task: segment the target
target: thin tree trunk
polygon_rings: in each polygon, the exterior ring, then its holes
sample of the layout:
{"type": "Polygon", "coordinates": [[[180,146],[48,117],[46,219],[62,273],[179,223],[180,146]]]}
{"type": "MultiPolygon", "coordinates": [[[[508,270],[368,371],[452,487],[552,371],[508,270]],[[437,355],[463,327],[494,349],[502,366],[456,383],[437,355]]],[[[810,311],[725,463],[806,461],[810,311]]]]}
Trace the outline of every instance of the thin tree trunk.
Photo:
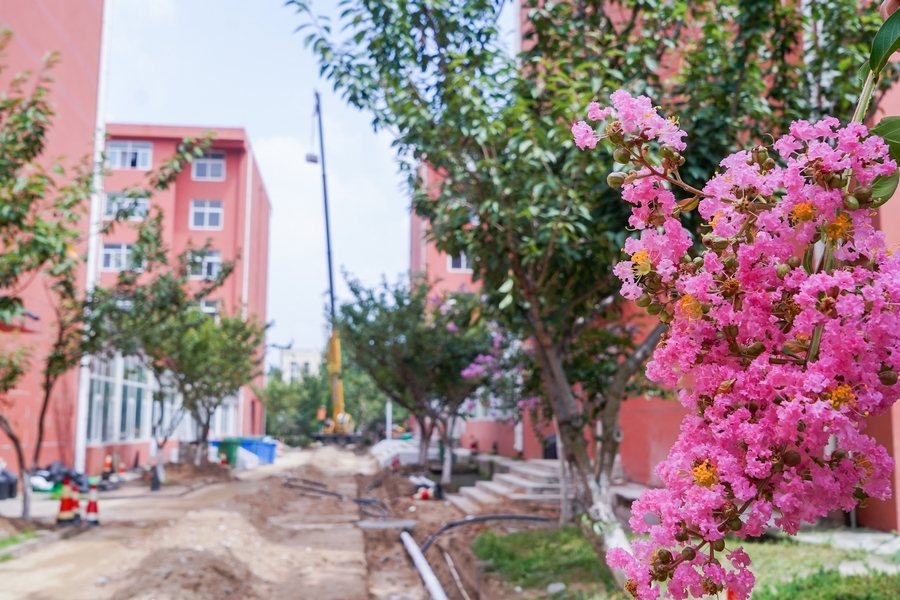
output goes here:
{"type": "Polygon", "coordinates": [[[444,451],[441,480],[441,484],[445,486],[451,484],[453,459],[453,429],[456,417],[455,415],[448,418],[444,425],[442,439],[443,439],[444,451]]]}
{"type": "Polygon", "coordinates": [[[419,425],[420,431],[419,463],[423,468],[427,467],[428,450],[433,427],[433,422],[430,426],[427,422],[427,417],[416,416],[415,418],[419,425]]]}
{"type": "Polygon", "coordinates": [[[52,377],[48,374],[45,374],[43,389],[44,393],[40,414],[38,420],[37,438],[35,444],[34,455],[32,463],[31,472],[36,471],[39,467],[39,457],[45,430],[45,418],[49,405],[53,388],[57,379],[56,377],[52,377]]]}
{"type": "Polygon", "coordinates": [[[30,484],[29,475],[25,468],[25,461],[24,454],[19,437],[15,433],[5,415],[0,414],[0,428],[4,431],[11,441],[16,452],[19,469],[19,474],[23,498],[22,515],[22,519],[26,520],[30,519],[31,496],[32,491],[30,484]]]}
{"type": "MultiPolygon", "coordinates": [[[[630,545],[622,527],[615,517],[612,507],[610,489],[603,490],[593,475],[584,434],[584,418],[576,402],[564,370],[561,357],[553,346],[541,344],[541,336],[537,336],[536,353],[542,372],[542,381],[557,420],[558,435],[564,454],[558,458],[566,461],[571,472],[576,501],[588,512],[590,520],[577,519],[579,525],[600,559],[606,562],[606,554],[610,548],[620,547],[630,550],[630,545]]],[[[623,588],[628,578],[623,570],[613,570],[612,574],[618,585],[623,588]]]]}

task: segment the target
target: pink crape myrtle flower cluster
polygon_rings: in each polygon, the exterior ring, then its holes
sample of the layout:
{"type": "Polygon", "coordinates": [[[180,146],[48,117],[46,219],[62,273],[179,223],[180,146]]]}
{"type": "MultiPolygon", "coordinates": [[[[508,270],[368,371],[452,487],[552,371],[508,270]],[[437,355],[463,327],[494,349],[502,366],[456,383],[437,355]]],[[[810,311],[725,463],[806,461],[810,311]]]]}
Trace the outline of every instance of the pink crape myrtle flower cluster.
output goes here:
{"type": "Polygon", "coordinates": [[[618,91],[612,95],[612,109],[591,105],[590,117],[608,120],[602,136],[584,121],[572,128],[576,143],[584,149],[605,138],[616,146],[614,158],[631,170],[612,173],[608,180],[633,207],[630,225],[641,234],[626,241],[628,259],[615,266],[624,296],[671,326],[646,369],[649,379],[679,389],[679,400],[690,412],[683,421],[679,439],[657,471],[666,488],[647,491],[634,504],[631,526],[650,538],[633,542],[634,555],[619,549],[609,552],[609,564],[628,573],[627,591],[641,599],[700,597],[727,589],[739,599],[748,599],[754,583],[748,556],[731,537],[759,536],[771,523],[794,535],[802,525],[837,509],[849,510],[869,498],[887,499],[893,462],[884,448],[863,432],[867,417],[885,412],[900,395],[900,258],[886,247],[884,235],[873,227],[873,181],[897,169],[884,141],[856,122],[843,126],[832,117],[813,124],[798,120],[772,147],[779,161],[763,146],[735,153],[721,161],[721,170],[699,190],[683,182],[678,172],[686,145],[677,121],[660,117],[649,99],[618,91]],[[704,220],[701,249],[678,216],[696,208],[704,220]]]}

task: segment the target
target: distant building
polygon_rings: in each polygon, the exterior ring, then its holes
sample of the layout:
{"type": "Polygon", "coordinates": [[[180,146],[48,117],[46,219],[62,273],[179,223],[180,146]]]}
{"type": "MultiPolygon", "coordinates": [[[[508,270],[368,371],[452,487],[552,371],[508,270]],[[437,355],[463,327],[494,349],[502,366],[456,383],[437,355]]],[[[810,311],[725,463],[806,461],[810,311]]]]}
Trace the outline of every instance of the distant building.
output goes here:
{"type": "Polygon", "coordinates": [[[323,354],[321,350],[301,349],[282,349],[280,355],[280,368],[282,379],[285,383],[299,380],[307,376],[318,377],[323,359],[323,354]]]}
{"type": "MultiPolygon", "coordinates": [[[[104,123],[110,3],[102,0],[43,0],[0,4],[0,27],[13,31],[12,41],[0,61],[6,67],[0,75],[0,91],[5,91],[12,75],[25,71],[38,72],[41,56],[58,50],[61,59],[51,72],[50,95],[56,114],[48,133],[46,157],[65,156],[65,166],[74,167],[83,156],[96,161],[105,151],[111,172],[91,201],[90,214],[81,224],[87,244],[77,249],[89,258],[77,277],[81,289],[112,284],[127,261],[136,234],[130,227],[118,227],[106,236],[96,233],[121,203],[121,192],[129,186],[147,184],[146,174],[172,155],[183,137],[198,137],[209,128],[110,124],[104,123]]],[[[136,220],[153,205],[164,212],[164,240],[174,256],[191,244],[197,248],[210,239],[212,247],[193,274],[197,281],[214,276],[224,260],[238,259],[234,274],[200,307],[214,319],[225,312],[266,320],[269,202],[244,129],[214,128],[215,140],[208,152],[178,177],[170,189],[138,205],[136,220]]],[[[151,395],[156,385],[145,368],[133,357],[116,357],[110,360],[90,359],[61,378],[54,388],[45,422],[47,426],[39,464],[60,460],[90,474],[99,474],[105,454],[115,453],[127,464],[148,463],[157,451],[151,437],[155,414],[151,395]]],[[[31,348],[35,361],[18,386],[9,393],[10,407],[6,411],[28,457],[33,454],[41,402],[41,363],[50,346],[55,330],[54,308],[48,300],[44,281],[38,276],[25,287],[21,296],[30,317],[12,327],[0,327],[0,334],[31,348]]],[[[227,400],[212,420],[212,436],[264,433],[264,408],[249,385],[227,400]]],[[[185,418],[170,447],[161,450],[170,459],[179,439],[194,439],[193,422],[185,418]]],[[[0,458],[10,465],[17,464],[11,443],[0,433],[0,458]]],[[[173,397],[161,409],[168,420],[180,401],[173,397]]]]}

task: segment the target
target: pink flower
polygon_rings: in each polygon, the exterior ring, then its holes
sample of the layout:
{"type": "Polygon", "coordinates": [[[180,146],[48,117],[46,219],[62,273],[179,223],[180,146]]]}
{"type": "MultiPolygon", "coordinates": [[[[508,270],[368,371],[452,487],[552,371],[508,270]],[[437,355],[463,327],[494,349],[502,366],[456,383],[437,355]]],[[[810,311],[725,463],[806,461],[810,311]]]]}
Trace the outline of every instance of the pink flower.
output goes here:
{"type": "Polygon", "coordinates": [[[446,330],[452,333],[457,333],[459,330],[457,325],[453,322],[449,322],[446,326],[446,330]]]}
{"type": "Polygon", "coordinates": [[[582,150],[586,147],[593,149],[596,145],[598,140],[595,135],[593,128],[584,121],[580,121],[573,125],[571,129],[577,146],[582,150]]]}
{"type": "Polygon", "coordinates": [[[602,120],[606,118],[612,113],[612,109],[608,107],[601,109],[600,105],[596,102],[589,103],[588,114],[588,118],[592,120],[597,121],[602,120]]]}

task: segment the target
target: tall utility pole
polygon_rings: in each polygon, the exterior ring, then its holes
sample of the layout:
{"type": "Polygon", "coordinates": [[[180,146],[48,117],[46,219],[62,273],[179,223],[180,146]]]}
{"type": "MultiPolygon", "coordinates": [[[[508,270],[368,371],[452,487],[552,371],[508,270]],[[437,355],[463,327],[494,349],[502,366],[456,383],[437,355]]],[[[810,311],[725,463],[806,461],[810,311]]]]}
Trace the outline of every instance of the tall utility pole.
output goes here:
{"type": "Polygon", "coordinates": [[[334,433],[352,433],[347,429],[352,428],[352,422],[344,412],[343,389],[341,375],[341,356],[339,335],[335,326],[336,314],[330,229],[329,206],[328,202],[322,114],[321,107],[320,94],[315,91],[316,105],[315,109],[318,119],[319,139],[324,207],[330,301],[332,328],[327,357],[327,366],[329,375],[333,407],[334,433]]]}

